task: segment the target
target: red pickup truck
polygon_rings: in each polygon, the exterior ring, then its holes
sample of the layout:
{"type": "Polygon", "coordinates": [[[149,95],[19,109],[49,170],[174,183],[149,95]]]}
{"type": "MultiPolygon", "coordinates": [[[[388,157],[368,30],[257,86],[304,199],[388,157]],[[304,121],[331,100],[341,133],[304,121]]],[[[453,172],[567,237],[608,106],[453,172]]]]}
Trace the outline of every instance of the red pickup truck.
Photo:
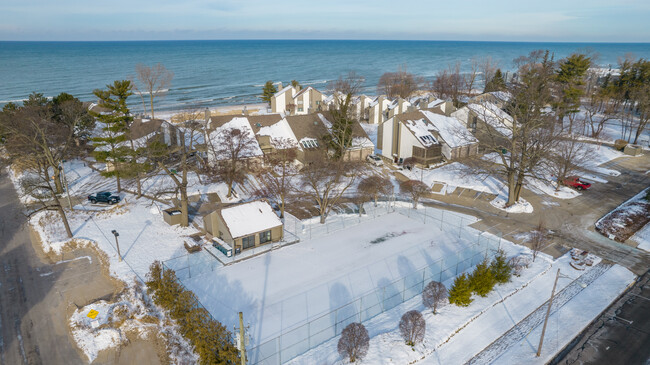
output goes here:
{"type": "Polygon", "coordinates": [[[581,180],[578,176],[569,176],[564,180],[563,184],[567,186],[572,187],[578,190],[585,190],[590,188],[592,184],[581,180]]]}

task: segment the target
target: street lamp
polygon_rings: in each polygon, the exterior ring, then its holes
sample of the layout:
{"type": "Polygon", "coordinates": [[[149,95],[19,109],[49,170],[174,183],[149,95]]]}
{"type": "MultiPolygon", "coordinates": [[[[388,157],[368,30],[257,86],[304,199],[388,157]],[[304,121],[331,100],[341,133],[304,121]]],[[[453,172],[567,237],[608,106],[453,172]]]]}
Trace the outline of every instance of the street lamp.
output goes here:
{"type": "MultiPolygon", "coordinates": [[[[540,357],[544,338],[545,332],[553,301],[555,293],[556,286],[559,278],[561,277],[570,279],[574,279],[570,277],[565,275],[560,274],[560,269],[558,268],[549,303],[544,322],[537,353],[536,352],[536,357],[540,357]]],[[[581,282],[577,282],[583,289],[587,287],[587,284],[581,282]]]]}
{"type": "Polygon", "coordinates": [[[115,239],[118,255],[120,263],[122,261],[122,257],[121,257],[119,245],[118,238],[119,234],[116,230],[112,230],[111,232],[115,237],[115,239]]]}

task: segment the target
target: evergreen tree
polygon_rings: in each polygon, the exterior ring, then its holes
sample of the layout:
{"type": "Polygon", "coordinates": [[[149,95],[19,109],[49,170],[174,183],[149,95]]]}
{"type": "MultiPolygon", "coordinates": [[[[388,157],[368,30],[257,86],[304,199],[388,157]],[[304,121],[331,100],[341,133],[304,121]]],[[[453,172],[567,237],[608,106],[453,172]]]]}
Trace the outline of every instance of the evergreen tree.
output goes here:
{"type": "Polygon", "coordinates": [[[455,278],[454,282],[452,286],[449,291],[449,295],[448,296],[450,304],[454,304],[465,307],[469,305],[473,301],[471,298],[472,287],[471,287],[469,279],[465,273],[463,273],[455,278]]]}
{"type": "Polygon", "coordinates": [[[506,84],[501,71],[500,69],[497,69],[492,79],[487,82],[485,86],[484,92],[488,92],[501,91],[506,90],[506,84]]]}
{"type": "Polygon", "coordinates": [[[298,90],[302,89],[302,85],[296,80],[292,80],[290,83],[294,88],[298,90]]]}
{"type": "Polygon", "coordinates": [[[493,260],[490,266],[490,270],[493,276],[496,283],[505,283],[509,281],[511,276],[511,266],[507,262],[505,253],[503,250],[499,250],[497,254],[493,260]]]}
{"type": "Polygon", "coordinates": [[[272,102],[271,101],[271,97],[278,91],[272,81],[267,81],[263,87],[262,100],[268,103],[272,102]]]}
{"type": "Polygon", "coordinates": [[[584,79],[591,64],[591,59],[583,54],[573,54],[566,59],[560,62],[559,68],[556,73],[556,78],[559,88],[559,99],[555,104],[558,115],[558,118],[561,122],[566,113],[576,112],[580,104],[580,99],[584,92],[584,79]]]}
{"type": "Polygon", "coordinates": [[[48,99],[41,93],[33,92],[29,95],[28,100],[27,100],[23,102],[23,106],[28,107],[39,107],[46,106],[48,103],[48,99]]]}
{"type": "Polygon", "coordinates": [[[103,132],[101,136],[93,138],[95,150],[94,155],[97,161],[102,162],[111,162],[114,170],[101,173],[105,176],[115,176],[117,183],[117,191],[121,192],[121,177],[128,174],[129,168],[127,164],[131,161],[134,151],[124,143],[127,139],[127,134],[128,128],[133,119],[127,105],[127,99],[132,93],[130,80],[117,80],[111,85],[107,85],[107,90],[93,90],[94,95],[98,97],[99,101],[99,107],[110,110],[108,113],[92,113],[103,125],[103,132]]]}
{"type": "Polygon", "coordinates": [[[473,273],[471,274],[469,279],[472,292],[483,297],[485,297],[493,288],[496,282],[489,265],[487,258],[484,261],[477,265],[473,273]]]}

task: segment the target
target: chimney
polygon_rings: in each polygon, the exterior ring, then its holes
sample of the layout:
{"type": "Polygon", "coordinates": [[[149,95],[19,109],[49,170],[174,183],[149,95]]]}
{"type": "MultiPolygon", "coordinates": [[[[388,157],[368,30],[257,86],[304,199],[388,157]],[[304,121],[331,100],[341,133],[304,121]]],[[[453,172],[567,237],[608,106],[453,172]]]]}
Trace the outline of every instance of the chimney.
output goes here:
{"type": "Polygon", "coordinates": [[[204,111],[204,113],[205,123],[207,127],[207,125],[211,116],[209,108],[206,107],[204,111]]]}
{"type": "Polygon", "coordinates": [[[278,85],[277,91],[278,89],[278,91],[282,90],[283,86],[282,82],[279,82],[278,85]]]}

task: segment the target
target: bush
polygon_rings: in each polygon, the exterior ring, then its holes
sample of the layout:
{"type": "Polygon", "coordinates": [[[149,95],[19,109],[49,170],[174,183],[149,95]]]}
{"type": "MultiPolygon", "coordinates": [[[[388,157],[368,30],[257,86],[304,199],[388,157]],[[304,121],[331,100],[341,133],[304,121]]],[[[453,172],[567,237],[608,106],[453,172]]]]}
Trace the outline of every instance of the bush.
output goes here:
{"type": "Polygon", "coordinates": [[[405,313],[402,317],[399,326],[400,332],[405,341],[407,345],[412,346],[418,343],[422,342],[425,334],[426,328],[426,323],[422,315],[418,310],[412,310],[405,313]]]}
{"type": "Polygon", "coordinates": [[[525,256],[515,256],[510,259],[508,263],[511,268],[514,275],[519,277],[521,274],[524,268],[528,268],[530,264],[530,258],[525,256]]]}
{"type": "Polygon", "coordinates": [[[151,266],[146,281],[147,291],[155,303],[165,309],[178,326],[180,334],[190,342],[199,358],[199,364],[232,364],[239,360],[238,351],[234,345],[232,335],[221,323],[213,319],[207,310],[201,307],[194,293],[184,288],[177,279],[174,270],[164,270],[159,262],[154,262],[151,266]]]}
{"type": "Polygon", "coordinates": [[[369,346],[369,336],[365,327],[360,323],[351,323],[343,329],[340,340],[339,339],[337,348],[338,352],[343,358],[347,358],[351,362],[363,359],[367,353],[369,346]]]}
{"type": "Polygon", "coordinates": [[[450,303],[465,307],[472,303],[471,294],[472,291],[469,280],[466,274],[464,273],[455,278],[454,283],[450,289],[448,298],[450,303]]]}
{"type": "Polygon", "coordinates": [[[424,289],[422,295],[422,301],[424,306],[430,309],[432,309],[434,314],[436,314],[437,307],[446,299],[448,294],[446,287],[442,283],[435,281],[430,281],[424,289]]]}
{"type": "Polygon", "coordinates": [[[487,295],[493,288],[496,282],[494,277],[490,269],[487,259],[484,260],[484,261],[477,265],[474,271],[470,276],[469,281],[472,292],[483,297],[487,296],[487,295]]]}
{"type": "Polygon", "coordinates": [[[497,254],[490,265],[490,269],[494,278],[497,283],[505,283],[509,281],[511,277],[512,267],[507,263],[505,253],[503,250],[498,250],[497,254]]]}

